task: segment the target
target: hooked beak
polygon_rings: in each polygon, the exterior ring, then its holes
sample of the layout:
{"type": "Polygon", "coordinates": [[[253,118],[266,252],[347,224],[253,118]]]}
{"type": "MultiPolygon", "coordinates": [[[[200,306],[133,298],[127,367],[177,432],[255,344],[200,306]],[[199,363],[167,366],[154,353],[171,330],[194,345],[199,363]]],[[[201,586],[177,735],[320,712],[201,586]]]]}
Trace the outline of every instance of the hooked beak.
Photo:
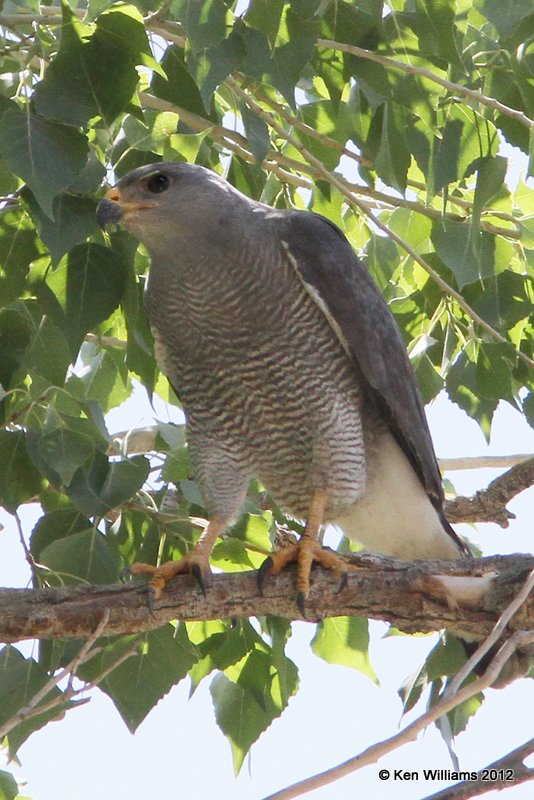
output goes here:
{"type": "Polygon", "coordinates": [[[120,198],[120,191],[116,188],[112,188],[106,193],[105,197],[98,205],[96,211],[97,222],[101,229],[105,229],[107,225],[119,222],[123,215],[124,211],[121,205],[120,198]]]}
{"type": "Polygon", "coordinates": [[[96,216],[99,226],[103,229],[110,224],[118,223],[128,212],[135,211],[145,208],[151,208],[157,206],[157,202],[128,202],[123,200],[119,189],[115,187],[108,190],[104,198],[98,205],[96,211],[96,216]]]}

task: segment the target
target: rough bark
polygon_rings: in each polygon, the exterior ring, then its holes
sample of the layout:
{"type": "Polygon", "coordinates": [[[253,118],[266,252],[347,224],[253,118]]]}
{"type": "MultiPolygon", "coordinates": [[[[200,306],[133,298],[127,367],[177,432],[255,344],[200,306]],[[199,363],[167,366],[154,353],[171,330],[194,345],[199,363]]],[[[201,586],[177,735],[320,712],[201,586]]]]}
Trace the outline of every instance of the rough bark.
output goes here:
{"type": "Polygon", "coordinates": [[[445,504],[445,513],[450,522],[454,523],[463,522],[494,522],[504,528],[508,527],[510,519],[516,518],[506,507],[507,503],[520,493],[534,484],[534,458],[530,458],[517,464],[495,479],[485,489],[477,491],[472,497],[459,497],[449,500],[445,504]]]}
{"type": "MultiPolygon", "coordinates": [[[[447,628],[480,638],[488,634],[502,612],[521,588],[534,564],[534,557],[526,555],[501,556],[457,562],[428,562],[408,563],[367,554],[356,554],[348,557],[348,579],[342,588],[329,572],[317,567],[313,570],[312,587],[306,609],[309,622],[329,616],[362,615],[389,622],[405,632],[441,630],[447,628]]],[[[109,618],[103,632],[108,635],[141,632],[157,627],[171,620],[200,620],[275,615],[291,619],[303,619],[297,605],[293,570],[289,569],[279,575],[268,577],[262,597],[258,591],[255,572],[216,574],[205,597],[191,576],[179,576],[168,585],[152,611],[148,608],[146,585],[132,582],[126,585],[92,586],[81,585],[52,589],[0,589],[0,641],[13,642],[24,639],[87,637],[93,633],[109,610],[109,618]]],[[[509,635],[517,630],[534,629],[534,598],[532,594],[509,626],[509,635]]]]}

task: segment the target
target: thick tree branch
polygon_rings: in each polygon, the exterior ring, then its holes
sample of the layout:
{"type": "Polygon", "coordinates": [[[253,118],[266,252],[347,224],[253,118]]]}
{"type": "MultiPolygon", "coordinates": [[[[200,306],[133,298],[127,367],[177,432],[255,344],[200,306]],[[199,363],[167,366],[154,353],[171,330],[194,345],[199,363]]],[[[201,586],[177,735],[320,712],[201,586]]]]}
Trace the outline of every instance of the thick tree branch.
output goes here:
{"type": "MultiPolygon", "coordinates": [[[[534,556],[523,555],[503,556],[454,562],[428,562],[408,563],[369,554],[353,554],[347,557],[349,571],[347,584],[341,590],[330,573],[318,568],[313,571],[312,590],[307,606],[309,621],[331,616],[364,616],[387,621],[406,632],[441,630],[446,628],[480,637],[489,634],[501,614],[523,585],[528,574],[534,567],[534,556]]],[[[264,596],[259,596],[255,572],[216,574],[205,597],[191,576],[181,576],[168,585],[152,613],[148,610],[146,586],[138,584],[99,586],[74,586],[55,589],[0,589],[0,641],[11,642],[34,638],[66,638],[90,636],[108,610],[109,616],[105,630],[106,635],[135,633],[155,628],[171,620],[200,620],[275,615],[294,620],[302,618],[297,606],[293,571],[289,569],[268,579],[264,596]]],[[[531,596],[509,625],[507,633],[534,627],[534,597],[531,596]]]]}
{"type": "Polygon", "coordinates": [[[534,752],[534,737],[511,752],[478,771],[479,780],[459,783],[424,798],[424,800],[468,800],[473,797],[477,797],[490,791],[510,788],[524,782],[534,779],[534,768],[527,767],[523,761],[534,752]],[[480,781],[480,775],[493,772],[497,776],[495,780],[480,781]],[[509,778],[511,769],[514,778],[509,778]]]}

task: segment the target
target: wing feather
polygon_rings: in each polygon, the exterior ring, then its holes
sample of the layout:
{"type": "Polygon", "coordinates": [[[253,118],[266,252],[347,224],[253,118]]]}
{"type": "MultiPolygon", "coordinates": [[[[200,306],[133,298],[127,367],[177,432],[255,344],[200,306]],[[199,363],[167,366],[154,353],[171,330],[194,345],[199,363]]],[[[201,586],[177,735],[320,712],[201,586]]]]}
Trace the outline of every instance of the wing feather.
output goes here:
{"type": "Polygon", "coordinates": [[[376,404],[402,449],[406,454],[432,502],[441,513],[444,499],[441,478],[423,406],[403,339],[388,307],[376,286],[339,228],[324,217],[306,212],[293,212],[284,218],[282,240],[287,253],[302,283],[328,319],[343,346],[352,359],[368,400],[376,404]]]}

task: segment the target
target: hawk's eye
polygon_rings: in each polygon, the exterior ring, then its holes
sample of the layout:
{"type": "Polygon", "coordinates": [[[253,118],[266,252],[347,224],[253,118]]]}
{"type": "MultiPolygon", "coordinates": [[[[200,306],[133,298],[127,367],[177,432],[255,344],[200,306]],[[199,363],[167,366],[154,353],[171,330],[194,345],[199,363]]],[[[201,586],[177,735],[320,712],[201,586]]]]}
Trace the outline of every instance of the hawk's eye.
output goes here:
{"type": "Polygon", "coordinates": [[[158,194],[163,192],[167,190],[170,184],[170,180],[165,174],[161,173],[156,173],[147,180],[146,185],[148,191],[154,194],[158,194]]]}

